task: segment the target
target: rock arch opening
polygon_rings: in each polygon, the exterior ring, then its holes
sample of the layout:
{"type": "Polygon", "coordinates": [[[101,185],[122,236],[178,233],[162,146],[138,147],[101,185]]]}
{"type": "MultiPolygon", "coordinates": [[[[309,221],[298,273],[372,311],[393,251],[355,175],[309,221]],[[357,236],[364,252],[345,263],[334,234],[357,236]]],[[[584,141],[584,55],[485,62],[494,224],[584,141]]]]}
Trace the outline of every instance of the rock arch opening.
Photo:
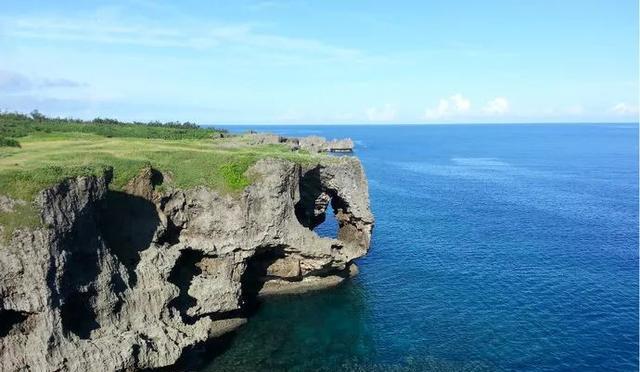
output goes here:
{"type": "Polygon", "coordinates": [[[336,215],[342,211],[346,211],[346,203],[343,202],[334,190],[326,187],[322,183],[322,167],[318,166],[303,173],[299,182],[300,199],[295,206],[295,211],[298,221],[304,226],[316,232],[319,236],[337,239],[339,237],[340,223],[336,215]]]}
{"type": "Polygon", "coordinates": [[[322,215],[322,221],[312,229],[318,236],[330,238],[337,239],[339,235],[339,225],[338,221],[336,217],[336,212],[333,206],[332,199],[327,203],[326,207],[322,215]]]}

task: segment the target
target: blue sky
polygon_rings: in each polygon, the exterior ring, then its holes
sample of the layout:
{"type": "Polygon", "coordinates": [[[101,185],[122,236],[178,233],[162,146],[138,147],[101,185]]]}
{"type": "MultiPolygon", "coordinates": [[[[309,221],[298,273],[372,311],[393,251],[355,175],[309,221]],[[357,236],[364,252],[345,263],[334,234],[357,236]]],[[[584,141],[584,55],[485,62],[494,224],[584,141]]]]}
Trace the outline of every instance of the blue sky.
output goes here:
{"type": "Polygon", "coordinates": [[[638,121],[638,2],[634,0],[582,0],[408,1],[308,0],[167,1],[155,0],[101,1],[5,1],[0,14],[0,109],[28,112],[36,108],[47,114],[88,118],[98,116],[140,120],[189,120],[204,123],[463,123],[486,122],[619,122],[638,121]]]}

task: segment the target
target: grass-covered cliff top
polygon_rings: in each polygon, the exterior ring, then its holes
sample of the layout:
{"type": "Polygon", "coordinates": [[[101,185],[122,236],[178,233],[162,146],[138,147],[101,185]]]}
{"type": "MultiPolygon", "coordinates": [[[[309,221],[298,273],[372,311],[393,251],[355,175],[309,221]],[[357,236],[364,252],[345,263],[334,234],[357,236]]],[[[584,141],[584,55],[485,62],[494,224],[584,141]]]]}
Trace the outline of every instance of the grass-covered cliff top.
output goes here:
{"type": "Polygon", "coordinates": [[[243,173],[259,159],[267,157],[278,157],[300,162],[312,161],[316,156],[301,152],[292,152],[288,146],[276,144],[264,145],[251,145],[243,136],[220,137],[225,131],[200,127],[191,123],[125,123],[114,120],[100,119],[85,121],[71,119],[47,118],[35,112],[30,115],[10,113],[0,113],[0,194],[30,202],[38,192],[67,178],[81,175],[100,174],[108,167],[112,167],[114,176],[111,188],[120,189],[144,167],[150,165],[168,175],[166,185],[185,188],[203,185],[223,192],[234,193],[240,191],[250,183],[243,173]]]}

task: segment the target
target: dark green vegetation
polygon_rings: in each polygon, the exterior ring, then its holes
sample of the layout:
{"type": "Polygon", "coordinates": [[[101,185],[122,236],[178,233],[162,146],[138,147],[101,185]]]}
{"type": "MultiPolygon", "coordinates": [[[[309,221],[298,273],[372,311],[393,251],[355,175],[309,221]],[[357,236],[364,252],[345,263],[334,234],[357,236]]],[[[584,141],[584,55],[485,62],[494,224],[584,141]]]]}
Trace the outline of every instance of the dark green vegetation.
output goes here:
{"type": "Polygon", "coordinates": [[[202,128],[193,123],[187,122],[182,123],[178,122],[123,122],[113,119],[105,119],[99,118],[89,121],[66,118],[49,118],[35,110],[29,115],[17,113],[0,112],[0,147],[5,138],[18,138],[40,133],[67,133],[68,132],[94,134],[110,138],[128,137],[126,138],[171,139],[205,139],[220,135],[224,130],[209,128],[202,128]]]}
{"type": "Polygon", "coordinates": [[[0,147],[20,147],[20,145],[18,141],[14,139],[10,138],[0,137],[0,147]]]}

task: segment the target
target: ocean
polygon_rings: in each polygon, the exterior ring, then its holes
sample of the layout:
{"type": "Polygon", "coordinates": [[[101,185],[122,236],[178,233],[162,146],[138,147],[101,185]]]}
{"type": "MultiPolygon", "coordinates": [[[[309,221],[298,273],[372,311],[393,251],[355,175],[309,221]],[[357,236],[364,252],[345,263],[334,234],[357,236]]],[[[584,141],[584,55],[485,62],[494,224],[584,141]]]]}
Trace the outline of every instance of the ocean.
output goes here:
{"type": "MultiPolygon", "coordinates": [[[[358,261],[360,275],[335,289],[305,295],[276,298],[266,301],[244,327],[229,338],[223,353],[210,360],[205,371],[534,371],[638,371],[638,124],[543,125],[319,126],[230,126],[230,131],[258,130],[293,136],[318,135],[330,138],[351,137],[368,176],[372,207],[376,221],[370,253],[358,261]]],[[[330,217],[320,233],[330,235],[337,227],[330,217]]]]}

